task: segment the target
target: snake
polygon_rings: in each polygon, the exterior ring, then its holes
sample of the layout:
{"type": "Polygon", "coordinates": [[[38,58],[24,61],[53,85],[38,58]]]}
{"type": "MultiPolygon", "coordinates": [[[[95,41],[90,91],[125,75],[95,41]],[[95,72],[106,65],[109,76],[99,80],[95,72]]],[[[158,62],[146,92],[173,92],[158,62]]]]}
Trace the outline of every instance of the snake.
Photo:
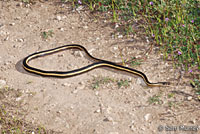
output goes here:
{"type": "Polygon", "coordinates": [[[80,45],[76,44],[68,44],[70,45],[65,45],[51,49],[46,50],[33,53],[29,55],[23,59],[23,68],[27,71],[38,75],[50,77],[58,77],[63,78],[70,77],[81,74],[87,72],[96,68],[102,67],[106,67],[118,70],[119,71],[128,72],[128,73],[136,75],[142,78],[146,84],[146,85],[151,87],[160,86],[165,86],[171,84],[168,82],[161,82],[151,83],[148,79],[146,75],[142,72],[135,69],[124,66],[110,61],[99,59],[95,57],[94,57],[88,52],[86,48],[80,45]],[[62,51],[69,49],[77,49],[81,51],[84,51],[88,57],[89,56],[92,59],[96,61],[96,62],[93,63],[88,65],[74,70],[68,71],[52,71],[44,70],[34,67],[28,63],[34,59],[48,55],[49,55],[62,51]]]}

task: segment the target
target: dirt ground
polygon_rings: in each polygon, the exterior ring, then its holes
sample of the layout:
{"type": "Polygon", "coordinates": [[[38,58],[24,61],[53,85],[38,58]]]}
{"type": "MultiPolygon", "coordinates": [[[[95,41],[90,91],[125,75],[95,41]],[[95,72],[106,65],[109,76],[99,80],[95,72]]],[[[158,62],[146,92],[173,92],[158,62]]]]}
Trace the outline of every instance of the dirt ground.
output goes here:
{"type": "MultiPolygon", "coordinates": [[[[150,88],[143,85],[141,78],[111,69],[105,68],[99,68],[77,76],[63,79],[42,77],[25,72],[21,65],[21,60],[28,55],[35,52],[73,43],[80,44],[84,46],[93,56],[103,59],[115,62],[122,62],[122,59],[131,59],[131,57],[142,58],[149,47],[148,41],[142,41],[136,38],[124,38],[120,35],[112,36],[115,29],[109,20],[104,20],[96,18],[82,7],[77,10],[72,10],[70,5],[66,4],[62,4],[55,1],[51,2],[37,2],[32,5],[25,5],[18,1],[6,1],[2,0],[0,4],[0,80],[5,81],[7,86],[19,91],[23,93],[12,102],[14,103],[20,103],[20,107],[26,112],[23,115],[25,121],[44,126],[47,129],[52,130],[56,133],[69,134],[129,134],[136,133],[141,134],[172,133],[185,134],[200,133],[200,129],[196,128],[200,125],[199,102],[194,97],[192,88],[183,77],[180,77],[181,72],[175,69],[170,61],[164,61],[161,54],[157,52],[156,46],[152,50],[141,63],[142,64],[134,67],[134,68],[144,72],[151,82],[164,81],[168,81],[173,84],[169,87],[158,87],[150,88]],[[124,80],[125,85],[120,86],[120,80],[124,80]]],[[[68,50],[63,52],[33,60],[31,64],[40,68],[51,70],[70,70],[84,66],[92,62],[86,58],[83,52],[71,50],[68,50]]]]}

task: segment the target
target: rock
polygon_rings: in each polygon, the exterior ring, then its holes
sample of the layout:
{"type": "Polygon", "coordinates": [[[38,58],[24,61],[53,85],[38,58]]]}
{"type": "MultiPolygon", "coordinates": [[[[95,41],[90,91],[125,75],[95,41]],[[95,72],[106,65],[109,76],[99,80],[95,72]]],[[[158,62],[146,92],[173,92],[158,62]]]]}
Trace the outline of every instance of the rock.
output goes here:
{"type": "Polygon", "coordinates": [[[73,90],[72,92],[73,94],[77,94],[78,90],[73,90]]]}
{"type": "Polygon", "coordinates": [[[20,38],[21,39],[17,39],[18,42],[24,42],[24,39],[20,38]]]}
{"type": "Polygon", "coordinates": [[[95,113],[100,113],[101,111],[102,110],[99,109],[95,110],[94,114],[95,113]]]}
{"type": "Polygon", "coordinates": [[[109,134],[119,134],[119,132],[109,132],[109,134]]]}
{"type": "Polygon", "coordinates": [[[131,125],[130,127],[131,131],[135,131],[135,129],[136,129],[134,125],[131,125]]]}
{"type": "Polygon", "coordinates": [[[98,37],[97,36],[96,41],[101,39],[98,37]]]}
{"type": "Polygon", "coordinates": [[[123,35],[118,35],[118,38],[123,38],[123,35]]]}
{"type": "Polygon", "coordinates": [[[62,86],[66,86],[70,87],[71,84],[67,83],[63,83],[62,86]]]}
{"type": "Polygon", "coordinates": [[[130,125],[130,129],[133,131],[135,131],[135,127],[134,124],[135,126],[135,122],[136,121],[132,120],[130,125]]]}
{"type": "Polygon", "coordinates": [[[106,117],[105,119],[102,120],[106,122],[109,121],[113,121],[113,118],[109,116],[110,117],[106,117]]]}
{"type": "Polygon", "coordinates": [[[190,120],[189,123],[193,124],[197,123],[196,122],[195,118],[194,120],[190,120]]]}
{"type": "Polygon", "coordinates": [[[13,26],[15,25],[15,23],[11,23],[8,25],[13,26]]]}
{"type": "Polygon", "coordinates": [[[95,95],[98,96],[99,94],[98,90],[97,92],[96,90],[95,95]]]}
{"type": "Polygon", "coordinates": [[[110,107],[109,106],[106,110],[107,113],[110,114],[111,114],[112,108],[110,107]]]}
{"type": "Polygon", "coordinates": [[[188,96],[187,99],[189,101],[193,100],[192,99],[192,96],[188,96]]]}
{"type": "Polygon", "coordinates": [[[118,46],[113,47],[114,50],[117,50],[118,48],[118,46]]]}
{"type": "Polygon", "coordinates": [[[60,111],[56,111],[56,113],[61,114],[63,112],[59,110],[60,111]]]}
{"type": "Polygon", "coordinates": [[[115,28],[118,28],[120,26],[117,24],[115,24],[115,28]]]}
{"type": "Polygon", "coordinates": [[[22,7],[23,3],[21,1],[19,4],[18,2],[16,6],[18,6],[22,7]]]}
{"type": "Polygon", "coordinates": [[[16,101],[20,101],[22,98],[21,97],[17,97],[16,100],[16,101]]]}
{"type": "Polygon", "coordinates": [[[64,57],[64,54],[58,54],[58,57],[64,57]]]}
{"type": "Polygon", "coordinates": [[[75,51],[74,54],[74,56],[81,57],[83,57],[83,53],[82,55],[81,51],[75,51]]]}
{"type": "Polygon", "coordinates": [[[60,20],[62,19],[61,16],[57,16],[56,18],[58,21],[62,21],[60,20]]]}
{"type": "Polygon", "coordinates": [[[144,116],[145,121],[148,121],[150,117],[151,113],[150,115],[149,113],[144,116]]]}
{"type": "Polygon", "coordinates": [[[88,26],[83,26],[84,29],[88,29],[88,26]]]}
{"type": "Polygon", "coordinates": [[[6,85],[6,81],[4,80],[0,80],[0,88],[2,88],[6,85]]]}
{"type": "Polygon", "coordinates": [[[59,30],[63,32],[64,30],[64,28],[59,28],[59,30]]]}
{"type": "Polygon", "coordinates": [[[9,36],[8,36],[3,40],[5,41],[9,40],[9,36]]]}
{"type": "Polygon", "coordinates": [[[91,54],[92,54],[93,50],[94,51],[96,50],[93,48],[87,51],[91,54]]]}
{"type": "Polygon", "coordinates": [[[146,85],[142,78],[138,77],[140,78],[137,78],[137,80],[136,84],[144,86],[145,85],[146,85]]]}
{"type": "Polygon", "coordinates": [[[85,88],[85,85],[81,85],[77,87],[77,90],[81,90],[85,88]]]}
{"type": "Polygon", "coordinates": [[[146,127],[144,127],[139,128],[143,131],[147,130],[144,128],[146,127]]]}

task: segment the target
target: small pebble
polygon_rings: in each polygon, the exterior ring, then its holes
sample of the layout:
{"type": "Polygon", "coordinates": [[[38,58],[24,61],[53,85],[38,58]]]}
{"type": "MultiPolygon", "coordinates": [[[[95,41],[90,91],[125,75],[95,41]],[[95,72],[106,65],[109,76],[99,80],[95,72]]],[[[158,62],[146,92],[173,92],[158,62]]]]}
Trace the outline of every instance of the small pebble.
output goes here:
{"type": "Polygon", "coordinates": [[[18,42],[24,42],[24,39],[20,38],[21,39],[17,39],[18,42]]]}
{"type": "Polygon", "coordinates": [[[87,51],[91,54],[92,54],[93,50],[94,51],[96,50],[93,48],[87,51]]]}
{"type": "Polygon", "coordinates": [[[56,18],[58,21],[62,21],[60,20],[62,19],[61,16],[57,16],[56,18]]]}
{"type": "Polygon", "coordinates": [[[146,85],[142,78],[138,77],[140,78],[137,78],[137,80],[136,84],[140,85],[144,85],[142,86],[146,85]]]}
{"type": "Polygon", "coordinates": [[[3,40],[5,41],[9,40],[9,36],[8,36],[3,40]]]}
{"type": "Polygon", "coordinates": [[[98,96],[99,94],[98,90],[97,92],[96,90],[95,95],[98,96]]]}
{"type": "Polygon", "coordinates": [[[74,106],[71,105],[70,108],[73,109],[74,109],[74,106]]]}
{"type": "Polygon", "coordinates": [[[85,85],[81,85],[77,87],[77,90],[81,90],[85,88],[85,85]]]}
{"type": "Polygon", "coordinates": [[[63,54],[58,54],[58,57],[63,57],[65,55],[63,54]]]}
{"type": "Polygon", "coordinates": [[[110,117],[106,117],[105,119],[102,120],[105,121],[113,121],[113,118],[109,116],[110,117]]]}
{"type": "Polygon", "coordinates": [[[187,99],[189,101],[193,100],[192,99],[192,96],[188,96],[187,99]]]}
{"type": "Polygon", "coordinates": [[[60,111],[55,111],[59,114],[61,114],[63,112],[59,110],[60,111]]]}
{"type": "Polygon", "coordinates": [[[117,24],[116,23],[115,28],[118,28],[120,26],[117,24]]]}
{"type": "Polygon", "coordinates": [[[145,127],[141,127],[141,130],[144,131],[145,131],[145,127]]]}
{"type": "Polygon", "coordinates": [[[149,114],[146,114],[144,117],[146,122],[147,121],[148,121],[150,117],[151,114],[147,113],[149,114]]]}
{"type": "Polygon", "coordinates": [[[146,42],[149,43],[149,40],[147,36],[146,38],[146,42]]]}
{"type": "Polygon", "coordinates": [[[88,29],[88,26],[83,26],[84,29],[88,29]]]}
{"type": "Polygon", "coordinates": [[[19,6],[22,7],[23,3],[21,2],[19,3],[15,6],[19,6]]]}
{"type": "Polygon", "coordinates": [[[72,92],[73,94],[77,94],[78,90],[73,90],[72,92]]]}
{"type": "Polygon", "coordinates": [[[28,7],[26,8],[30,7],[30,4],[26,4],[25,7],[28,7]]]}
{"type": "Polygon", "coordinates": [[[136,129],[134,125],[131,125],[130,127],[131,131],[135,131],[135,129],[136,129]]]}
{"type": "Polygon", "coordinates": [[[123,35],[118,35],[118,38],[123,38],[123,35]]]}
{"type": "Polygon", "coordinates": [[[0,80],[0,88],[2,88],[6,85],[6,81],[4,80],[0,80]]]}
{"type": "Polygon", "coordinates": [[[195,118],[194,120],[188,121],[192,124],[195,124],[196,122],[195,118]]]}
{"type": "Polygon", "coordinates": [[[70,87],[71,84],[67,83],[63,83],[62,86],[66,86],[70,87]]]}
{"type": "Polygon", "coordinates": [[[63,32],[64,30],[64,28],[59,28],[59,30],[63,32]]]}
{"type": "Polygon", "coordinates": [[[70,127],[70,126],[67,122],[65,126],[65,127],[69,129],[70,127]]]}
{"type": "Polygon", "coordinates": [[[94,112],[96,113],[100,113],[101,111],[102,110],[98,109],[94,112]]]}
{"type": "Polygon", "coordinates": [[[83,57],[83,54],[79,51],[75,51],[74,54],[74,56],[83,57]]]}
{"type": "Polygon", "coordinates": [[[118,48],[118,46],[113,47],[114,50],[117,50],[118,48]]]}
{"type": "Polygon", "coordinates": [[[109,132],[109,134],[119,134],[119,132],[109,132]]]}
{"type": "Polygon", "coordinates": [[[109,106],[106,110],[108,114],[110,114],[112,110],[111,106],[110,108],[109,106]]]}
{"type": "Polygon", "coordinates": [[[16,100],[16,101],[20,101],[22,98],[21,97],[17,97],[16,100]]]}
{"type": "Polygon", "coordinates": [[[83,85],[86,84],[82,81],[77,84],[83,85]]]}
{"type": "Polygon", "coordinates": [[[16,24],[14,23],[10,23],[10,26],[14,26],[16,24]]]}

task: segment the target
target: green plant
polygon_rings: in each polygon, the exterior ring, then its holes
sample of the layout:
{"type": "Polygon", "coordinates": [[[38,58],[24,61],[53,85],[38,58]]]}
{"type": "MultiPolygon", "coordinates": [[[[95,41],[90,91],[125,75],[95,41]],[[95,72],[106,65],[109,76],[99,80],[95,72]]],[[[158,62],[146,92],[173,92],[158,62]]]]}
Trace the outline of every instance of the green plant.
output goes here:
{"type": "Polygon", "coordinates": [[[141,61],[140,60],[136,60],[135,56],[134,58],[133,56],[130,63],[131,66],[136,66],[141,65],[141,61]]]}
{"type": "Polygon", "coordinates": [[[14,98],[21,96],[22,95],[20,91],[16,90],[12,90],[14,89],[8,87],[7,89],[3,88],[0,90],[4,91],[0,94],[7,97],[0,98],[1,103],[0,108],[0,133],[5,134],[29,134],[33,133],[42,134],[48,133],[48,132],[44,127],[38,126],[34,126],[33,124],[29,123],[26,122],[21,115],[23,115],[23,110],[18,108],[22,107],[18,105],[20,105],[21,104],[16,104],[16,101],[13,101],[9,99],[14,98]]]}
{"type": "Polygon", "coordinates": [[[128,87],[129,86],[129,82],[131,81],[125,80],[119,80],[117,83],[117,84],[119,88],[124,87],[128,87]]]}
{"type": "Polygon", "coordinates": [[[115,81],[111,78],[107,77],[97,77],[99,78],[95,78],[93,83],[92,86],[93,89],[97,89],[101,86],[99,85],[110,83],[108,82],[113,82],[115,81]]]}
{"type": "Polygon", "coordinates": [[[160,95],[155,95],[151,97],[150,96],[148,100],[149,104],[162,104],[162,101],[160,99],[160,95]]]}
{"type": "Polygon", "coordinates": [[[41,33],[43,39],[46,39],[50,37],[53,37],[53,33],[54,35],[53,30],[48,30],[47,32],[45,31],[41,33]]]}
{"type": "Polygon", "coordinates": [[[175,94],[173,93],[169,93],[168,96],[168,98],[170,98],[174,97],[175,94]]]}
{"type": "MultiPolygon", "coordinates": [[[[112,13],[113,18],[113,22],[118,22],[124,29],[126,35],[135,33],[143,35],[148,36],[153,39],[152,43],[156,45],[160,46],[160,50],[164,55],[164,59],[170,59],[174,61],[174,65],[179,66],[184,66],[185,71],[195,78],[200,69],[200,29],[199,31],[200,23],[200,15],[199,17],[200,9],[200,4],[198,0],[182,0],[178,1],[176,0],[172,0],[168,1],[164,0],[156,1],[158,0],[128,0],[130,1],[122,0],[105,0],[107,1],[99,0],[80,0],[82,3],[82,5],[88,5],[91,10],[96,10],[102,12],[108,11],[112,13]],[[138,30],[131,25],[137,24],[138,30]]],[[[76,0],[71,1],[79,6],[80,1],[76,0]]]]}
{"type": "Polygon", "coordinates": [[[26,3],[30,3],[30,0],[22,0],[22,2],[26,3]]]}
{"type": "Polygon", "coordinates": [[[198,96],[199,101],[200,99],[200,76],[199,74],[199,79],[197,79],[195,78],[192,82],[191,80],[191,84],[194,88],[195,92],[198,96]]]}

